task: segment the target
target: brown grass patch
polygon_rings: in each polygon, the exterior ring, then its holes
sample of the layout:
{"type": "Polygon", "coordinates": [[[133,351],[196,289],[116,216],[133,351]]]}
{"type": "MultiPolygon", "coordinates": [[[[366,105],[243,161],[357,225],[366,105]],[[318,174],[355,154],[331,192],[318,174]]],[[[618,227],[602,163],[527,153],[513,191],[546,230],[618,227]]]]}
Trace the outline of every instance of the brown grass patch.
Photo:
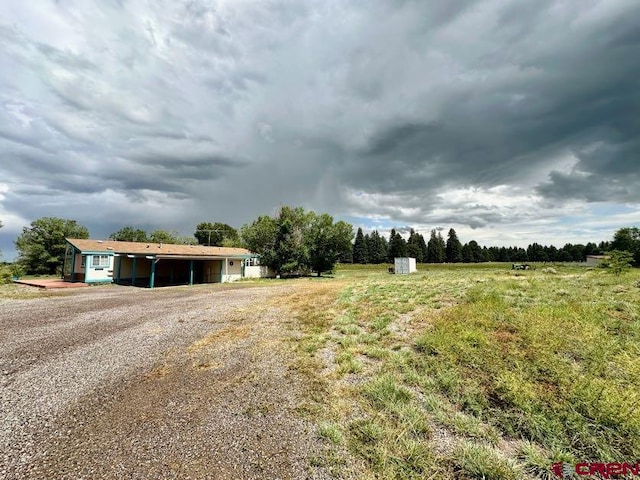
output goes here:
{"type": "Polygon", "coordinates": [[[248,325],[240,325],[238,326],[226,327],[192,343],[187,349],[190,354],[212,345],[223,342],[233,342],[248,337],[250,326],[248,325]]]}

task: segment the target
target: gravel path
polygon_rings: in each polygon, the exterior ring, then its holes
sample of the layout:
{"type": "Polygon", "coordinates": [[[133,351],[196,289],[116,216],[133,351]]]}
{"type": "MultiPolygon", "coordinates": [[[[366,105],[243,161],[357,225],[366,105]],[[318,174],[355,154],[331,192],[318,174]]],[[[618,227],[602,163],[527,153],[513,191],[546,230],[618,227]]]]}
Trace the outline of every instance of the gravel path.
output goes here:
{"type": "Polygon", "coordinates": [[[0,478],[85,479],[226,479],[327,478],[327,472],[311,468],[311,459],[323,449],[310,427],[294,413],[303,387],[292,369],[284,342],[292,333],[283,314],[269,305],[283,287],[233,288],[222,286],[201,286],[150,290],[114,286],[83,289],[69,294],[29,300],[0,300],[0,478]]]}

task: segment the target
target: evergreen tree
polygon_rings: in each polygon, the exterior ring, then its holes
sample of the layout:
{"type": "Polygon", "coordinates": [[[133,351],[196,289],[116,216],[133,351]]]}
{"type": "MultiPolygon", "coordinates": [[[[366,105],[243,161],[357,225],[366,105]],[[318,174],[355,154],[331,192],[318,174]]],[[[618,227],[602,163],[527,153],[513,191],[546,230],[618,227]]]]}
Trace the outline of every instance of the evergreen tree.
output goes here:
{"type": "Polygon", "coordinates": [[[379,244],[378,259],[379,263],[384,263],[388,261],[388,253],[389,247],[387,239],[383,236],[382,235],[378,235],[379,239],[379,244]]]}
{"type": "Polygon", "coordinates": [[[363,234],[362,228],[358,228],[353,247],[353,262],[359,264],[364,264],[368,263],[368,247],[363,234]]]}
{"type": "Polygon", "coordinates": [[[592,242],[588,242],[585,246],[584,253],[585,261],[587,255],[598,255],[602,253],[598,248],[596,244],[592,242]]]}
{"type": "Polygon", "coordinates": [[[419,238],[421,235],[415,232],[415,231],[412,227],[409,238],[407,242],[407,255],[416,259],[417,262],[423,262],[423,252],[420,243],[419,238]]]}
{"type": "Polygon", "coordinates": [[[376,248],[376,241],[373,236],[373,232],[370,234],[365,234],[364,241],[366,245],[367,251],[367,263],[371,264],[375,264],[376,248]]]}
{"type": "Polygon", "coordinates": [[[452,228],[448,231],[448,236],[445,249],[446,255],[446,261],[450,263],[457,263],[462,261],[462,245],[457,236],[456,231],[452,228]]]}
{"type": "Polygon", "coordinates": [[[468,244],[471,254],[472,262],[476,263],[485,261],[484,260],[484,259],[481,248],[475,240],[471,240],[468,244]]]}
{"type": "Polygon", "coordinates": [[[446,244],[442,236],[440,231],[438,231],[436,239],[437,239],[438,245],[438,251],[440,255],[440,259],[439,263],[441,263],[445,262],[446,258],[446,244]]]}
{"type": "Polygon", "coordinates": [[[474,261],[473,256],[473,252],[471,248],[468,243],[465,243],[462,248],[462,254],[463,262],[466,263],[473,263],[474,261]]]}
{"type": "Polygon", "coordinates": [[[439,232],[436,233],[436,229],[432,229],[429,242],[427,244],[427,262],[432,263],[440,263],[444,262],[446,257],[445,248],[445,243],[441,236],[439,232]]]}
{"type": "Polygon", "coordinates": [[[390,234],[389,247],[388,254],[390,262],[393,262],[395,258],[407,256],[407,246],[406,242],[402,236],[393,229],[392,229],[390,234]]]}
{"type": "Polygon", "coordinates": [[[427,254],[427,244],[422,234],[418,234],[417,242],[421,252],[421,262],[426,262],[428,261],[427,254]]]}

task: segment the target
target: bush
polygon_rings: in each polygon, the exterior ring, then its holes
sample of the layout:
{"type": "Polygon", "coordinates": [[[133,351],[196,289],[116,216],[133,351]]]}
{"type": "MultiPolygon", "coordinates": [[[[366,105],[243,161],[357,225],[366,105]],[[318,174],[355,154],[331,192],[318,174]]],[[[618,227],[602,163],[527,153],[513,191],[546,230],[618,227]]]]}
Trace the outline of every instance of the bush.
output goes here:
{"type": "Polygon", "coordinates": [[[5,265],[0,265],[0,284],[7,284],[12,282],[12,279],[13,275],[11,271],[9,266],[5,265]]]}
{"type": "Polygon", "coordinates": [[[622,251],[614,250],[609,252],[608,253],[608,258],[602,263],[602,267],[610,270],[614,274],[618,276],[622,273],[631,268],[631,263],[633,260],[633,255],[627,251],[622,251]]]}

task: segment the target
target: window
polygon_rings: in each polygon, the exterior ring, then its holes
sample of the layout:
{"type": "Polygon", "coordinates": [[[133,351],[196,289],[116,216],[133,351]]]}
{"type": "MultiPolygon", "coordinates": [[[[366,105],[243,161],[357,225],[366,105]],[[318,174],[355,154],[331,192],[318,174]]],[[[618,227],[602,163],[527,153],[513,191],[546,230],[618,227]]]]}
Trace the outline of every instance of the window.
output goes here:
{"type": "Polygon", "coordinates": [[[257,258],[249,258],[245,260],[245,266],[259,266],[259,259],[257,258]]]}
{"type": "Polygon", "coordinates": [[[81,268],[85,268],[86,260],[86,255],[82,255],[81,258],[81,268]]]}
{"type": "Polygon", "coordinates": [[[92,266],[95,267],[108,267],[109,265],[109,256],[107,255],[94,255],[92,259],[92,266]]]}

